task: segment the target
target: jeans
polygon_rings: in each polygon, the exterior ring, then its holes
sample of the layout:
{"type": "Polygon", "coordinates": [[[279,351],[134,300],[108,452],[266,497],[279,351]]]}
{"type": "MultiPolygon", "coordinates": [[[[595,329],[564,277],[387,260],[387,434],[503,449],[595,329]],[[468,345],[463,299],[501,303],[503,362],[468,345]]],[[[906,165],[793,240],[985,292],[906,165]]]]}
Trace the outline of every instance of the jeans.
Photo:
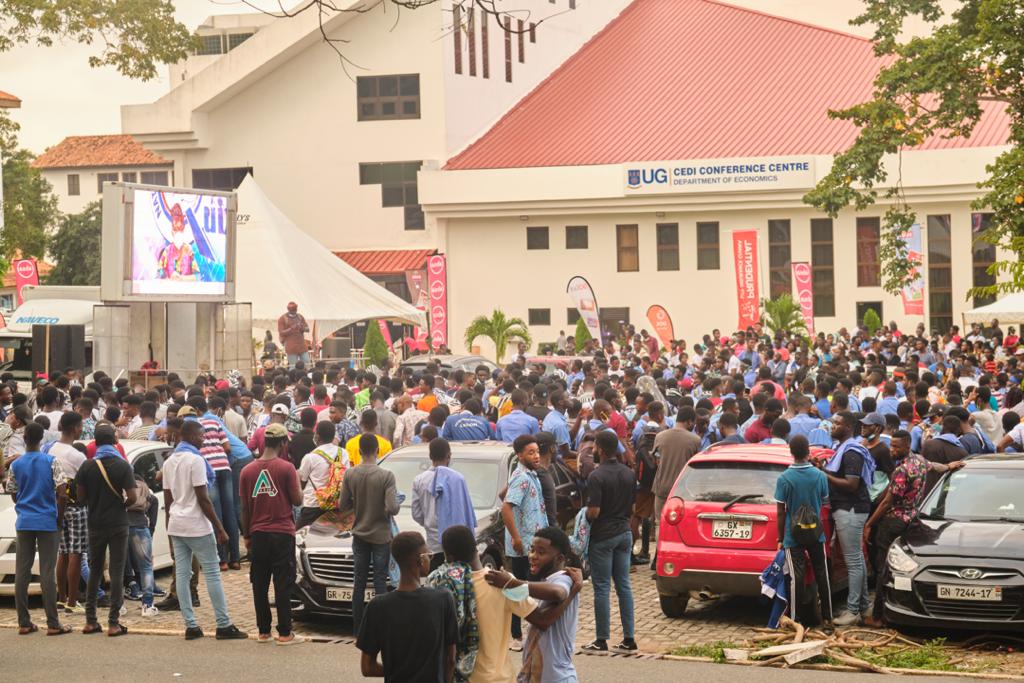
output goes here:
{"type": "Polygon", "coordinates": [[[129,527],[129,543],[128,548],[131,559],[138,573],[139,581],[142,592],[142,606],[149,606],[153,604],[154,577],[152,555],[152,536],[148,527],[129,527]]]}
{"type": "MultiPolygon", "coordinates": [[[[509,570],[516,578],[526,580],[529,576],[529,560],[528,556],[512,556],[507,558],[509,565],[509,570]]],[[[512,637],[518,640],[522,640],[522,627],[521,620],[518,616],[512,615],[511,632],[512,637]]]]}
{"type": "Polygon", "coordinates": [[[17,531],[15,590],[15,600],[19,627],[26,628],[32,624],[28,606],[28,588],[31,581],[33,567],[38,547],[40,584],[42,590],[48,629],[55,629],[61,627],[57,611],[56,564],[60,535],[60,531],[17,531]]]}
{"type": "Polygon", "coordinates": [[[831,596],[831,589],[824,543],[817,543],[807,546],[797,546],[784,550],[791,581],[790,594],[790,615],[794,621],[803,623],[800,618],[800,606],[805,604],[807,599],[805,595],[805,582],[808,560],[814,572],[822,621],[829,622],[833,619],[831,596]]]}
{"type": "Polygon", "coordinates": [[[869,513],[857,513],[850,510],[832,510],[836,532],[848,571],[849,589],[847,607],[850,612],[860,615],[867,615],[869,606],[868,597],[867,570],[862,546],[864,529],[869,513]]]}
{"type": "MultiPolygon", "coordinates": [[[[176,581],[178,586],[188,585],[190,579],[192,560],[194,556],[198,558],[205,581],[209,597],[215,613],[217,628],[226,628],[232,624],[228,611],[220,573],[215,535],[211,534],[200,537],[190,537],[170,536],[174,548],[176,581]]],[[[190,592],[179,591],[178,598],[181,612],[187,628],[197,628],[198,624],[194,611],[190,592]]]]}
{"type": "Polygon", "coordinates": [[[632,534],[628,530],[610,538],[590,542],[589,555],[594,593],[596,636],[597,640],[608,640],[610,635],[610,590],[612,581],[614,581],[624,639],[632,639],[634,635],[634,605],[630,577],[631,556],[633,544],[632,534]]]}
{"type": "Polygon", "coordinates": [[[217,470],[215,484],[209,490],[211,501],[217,516],[229,537],[227,543],[218,545],[219,561],[224,563],[231,562],[236,562],[240,560],[238,519],[235,513],[234,504],[234,498],[236,494],[232,492],[233,479],[232,470],[217,470]]]}
{"type": "Polygon", "coordinates": [[[310,355],[308,351],[306,351],[300,354],[287,354],[287,361],[289,369],[293,369],[300,360],[303,362],[305,368],[309,369],[310,355]]]}
{"type": "Polygon", "coordinates": [[[373,569],[373,587],[376,595],[384,595],[387,590],[387,582],[390,556],[389,551],[389,544],[374,544],[364,541],[357,537],[353,536],[352,547],[354,563],[353,598],[352,602],[353,630],[354,635],[358,635],[365,606],[365,588],[370,572],[371,562],[373,569]]]}
{"type": "Polygon", "coordinates": [[[120,610],[124,600],[124,591],[120,585],[124,575],[128,541],[128,528],[100,529],[89,527],[89,579],[87,584],[86,605],[86,622],[90,625],[97,624],[97,608],[98,590],[103,577],[106,555],[109,548],[111,587],[109,594],[109,602],[108,625],[114,626],[119,623],[120,610]]]}
{"type": "Polygon", "coordinates": [[[238,528],[241,529],[241,507],[240,484],[240,478],[241,470],[248,464],[252,462],[254,458],[251,455],[247,457],[235,459],[231,461],[232,485],[232,497],[236,523],[238,528]]]}
{"type": "Polygon", "coordinates": [[[272,617],[268,592],[271,581],[273,581],[277,618],[277,631],[280,636],[289,636],[292,630],[291,597],[296,577],[295,535],[283,533],[253,532],[251,536],[250,557],[251,564],[250,573],[258,630],[260,634],[271,634],[272,617]]]}

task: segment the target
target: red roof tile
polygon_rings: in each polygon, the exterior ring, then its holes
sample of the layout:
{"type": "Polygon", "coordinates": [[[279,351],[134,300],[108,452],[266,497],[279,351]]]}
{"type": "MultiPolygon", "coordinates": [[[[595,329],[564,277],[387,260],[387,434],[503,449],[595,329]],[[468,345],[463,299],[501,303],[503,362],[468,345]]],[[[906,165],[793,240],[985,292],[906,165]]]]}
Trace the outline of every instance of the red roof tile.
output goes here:
{"type": "Polygon", "coordinates": [[[422,249],[418,250],[381,250],[359,251],[340,251],[334,253],[357,270],[366,275],[375,274],[391,274],[402,273],[408,270],[417,270],[425,267],[426,259],[435,253],[433,249],[422,249]]]}
{"type": "Polygon", "coordinates": [[[171,165],[170,161],[147,149],[137,142],[129,135],[70,136],[54,146],[48,149],[33,162],[33,167],[42,168],[134,166],[156,166],[171,165]]]}
{"type": "MultiPolygon", "coordinates": [[[[489,131],[446,164],[447,170],[606,164],[647,161],[798,154],[833,154],[850,147],[858,131],[851,123],[829,119],[826,112],[869,100],[881,60],[874,56],[871,42],[859,37],[710,0],[636,0],[503,117],[489,131]]],[[[921,149],[1002,145],[1008,137],[1008,116],[994,105],[987,108],[971,139],[929,139],[921,149]]]]}
{"type": "Polygon", "coordinates": [[[0,108],[19,108],[21,105],[21,100],[14,95],[0,90],[0,108]]]}

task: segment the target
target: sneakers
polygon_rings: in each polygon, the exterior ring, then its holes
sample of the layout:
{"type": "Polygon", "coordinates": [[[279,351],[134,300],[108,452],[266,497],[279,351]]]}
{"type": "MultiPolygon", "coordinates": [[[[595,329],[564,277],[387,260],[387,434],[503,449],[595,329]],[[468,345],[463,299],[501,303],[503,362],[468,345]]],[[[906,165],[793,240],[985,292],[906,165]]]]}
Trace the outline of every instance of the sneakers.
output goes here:
{"type": "Polygon", "coordinates": [[[153,617],[159,615],[159,609],[152,605],[144,605],[141,609],[141,617],[153,617]]]}
{"type": "Polygon", "coordinates": [[[863,622],[861,615],[856,613],[848,611],[833,619],[834,626],[839,627],[861,625],[863,622]]]}
{"type": "Polygon", "coordinates": [[[165,611],[176,611],[180,610],[180,605],[178,599],[175,597],[166,597],[165,599],[156,604],[156,607],[165,611]]]}
{"type": "Polygon", "coordinates": [[[239,630],[234,624],[223,628],[218,627],[216,631],[216,640],[239,640],[248,639],[248,635],[239,630]]]}
{"type": "Polygon", "coordinates": [[[639,649],[635,639],[631,638],[625,639],[621,642],[612,649],[617,651],[624,652],[635,652],[639,649]]]}
{"type": "Polygon", "coordinates": [[[598,639],[581,647],[581,650],[592,652],[607,652],[608,648],[607,641],[598,639]]]}
{"type": "Polygon", "coordinates": [[[191,640],[203,638],[204,634],[201,628],[197,627],[188,627],[185,632],[185,640],[191,640]]]}
{"type": "Polygon", "coordinates": [[[305,641],[305,638],[292,633],[287,636],[280,636],[275,639],[275,644],[279,646],[286,646],[299,644],[305,641]]]}
{"type": "Polygon", "coordinates": [[[511,638],[509,649],[512,651],[518,652],[522,651],[523,647],[523,640],[520,638],[511,638]]]}
{"type": "Polygon", "coordinates": [[[165,590],[158,587],[154,585],[153,592],[154,597],[165,597],[167,594],[165,590]]]}
{"type": "Polygon", "coordinates": [[[643,558],[637,555],[632,555],[630,562],[631,566],[641,566],[649,563],[650,562],[649,558],[643,558]]]}
{"type": "Polygon", "coordinates": [[[142,593],[138,585],[134,581],[124,590],[124,599],[132,601],[140,601],[142,597],[142,593]]]}

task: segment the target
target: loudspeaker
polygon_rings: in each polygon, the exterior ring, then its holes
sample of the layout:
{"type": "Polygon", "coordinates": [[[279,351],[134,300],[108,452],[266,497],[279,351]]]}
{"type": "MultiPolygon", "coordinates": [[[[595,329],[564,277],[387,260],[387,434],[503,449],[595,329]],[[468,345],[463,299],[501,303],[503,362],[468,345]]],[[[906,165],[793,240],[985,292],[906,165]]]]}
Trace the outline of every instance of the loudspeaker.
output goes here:
{"type": "Polygon", "coordinates": [[[67,368],[85,369],[86,363],[84,325],[32,325],[32,368],[34,373],[42,373],[48,369],[51,373],[57,371],[62,372],[67,368]],[[47,358],[47,331],[49,335],[49,353],[47,358]]]}
{"type": "Polygon", "coordinates": [[[323,340],[322,347],[322,356],[328,358],[348,358],[351,354],[351,340],[347,338],[328,337],[323,340]]]}

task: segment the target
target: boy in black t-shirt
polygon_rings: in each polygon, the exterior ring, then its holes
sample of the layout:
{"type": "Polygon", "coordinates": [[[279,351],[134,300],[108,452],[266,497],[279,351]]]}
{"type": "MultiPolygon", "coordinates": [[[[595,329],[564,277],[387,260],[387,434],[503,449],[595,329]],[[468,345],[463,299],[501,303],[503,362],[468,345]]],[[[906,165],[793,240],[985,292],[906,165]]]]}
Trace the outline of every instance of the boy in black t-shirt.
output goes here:
{"type": "Polygon", "coordinates": [[[458,631],[453,597],[447,590],[420,587],[421,581],[429,572],[429,556],[424,538],[418,532],[403,532],[396,535],[391,544],[391,554],[401,571],[399,586],[395,591],[374,597],[366,607],[357,641],[357,647],[362,651],[361,670],[364,677],[383,677],[387,683],[445,683],[452,680],[458,631]],[[379,652],[381,661],[376,660],[379,652]]]}

